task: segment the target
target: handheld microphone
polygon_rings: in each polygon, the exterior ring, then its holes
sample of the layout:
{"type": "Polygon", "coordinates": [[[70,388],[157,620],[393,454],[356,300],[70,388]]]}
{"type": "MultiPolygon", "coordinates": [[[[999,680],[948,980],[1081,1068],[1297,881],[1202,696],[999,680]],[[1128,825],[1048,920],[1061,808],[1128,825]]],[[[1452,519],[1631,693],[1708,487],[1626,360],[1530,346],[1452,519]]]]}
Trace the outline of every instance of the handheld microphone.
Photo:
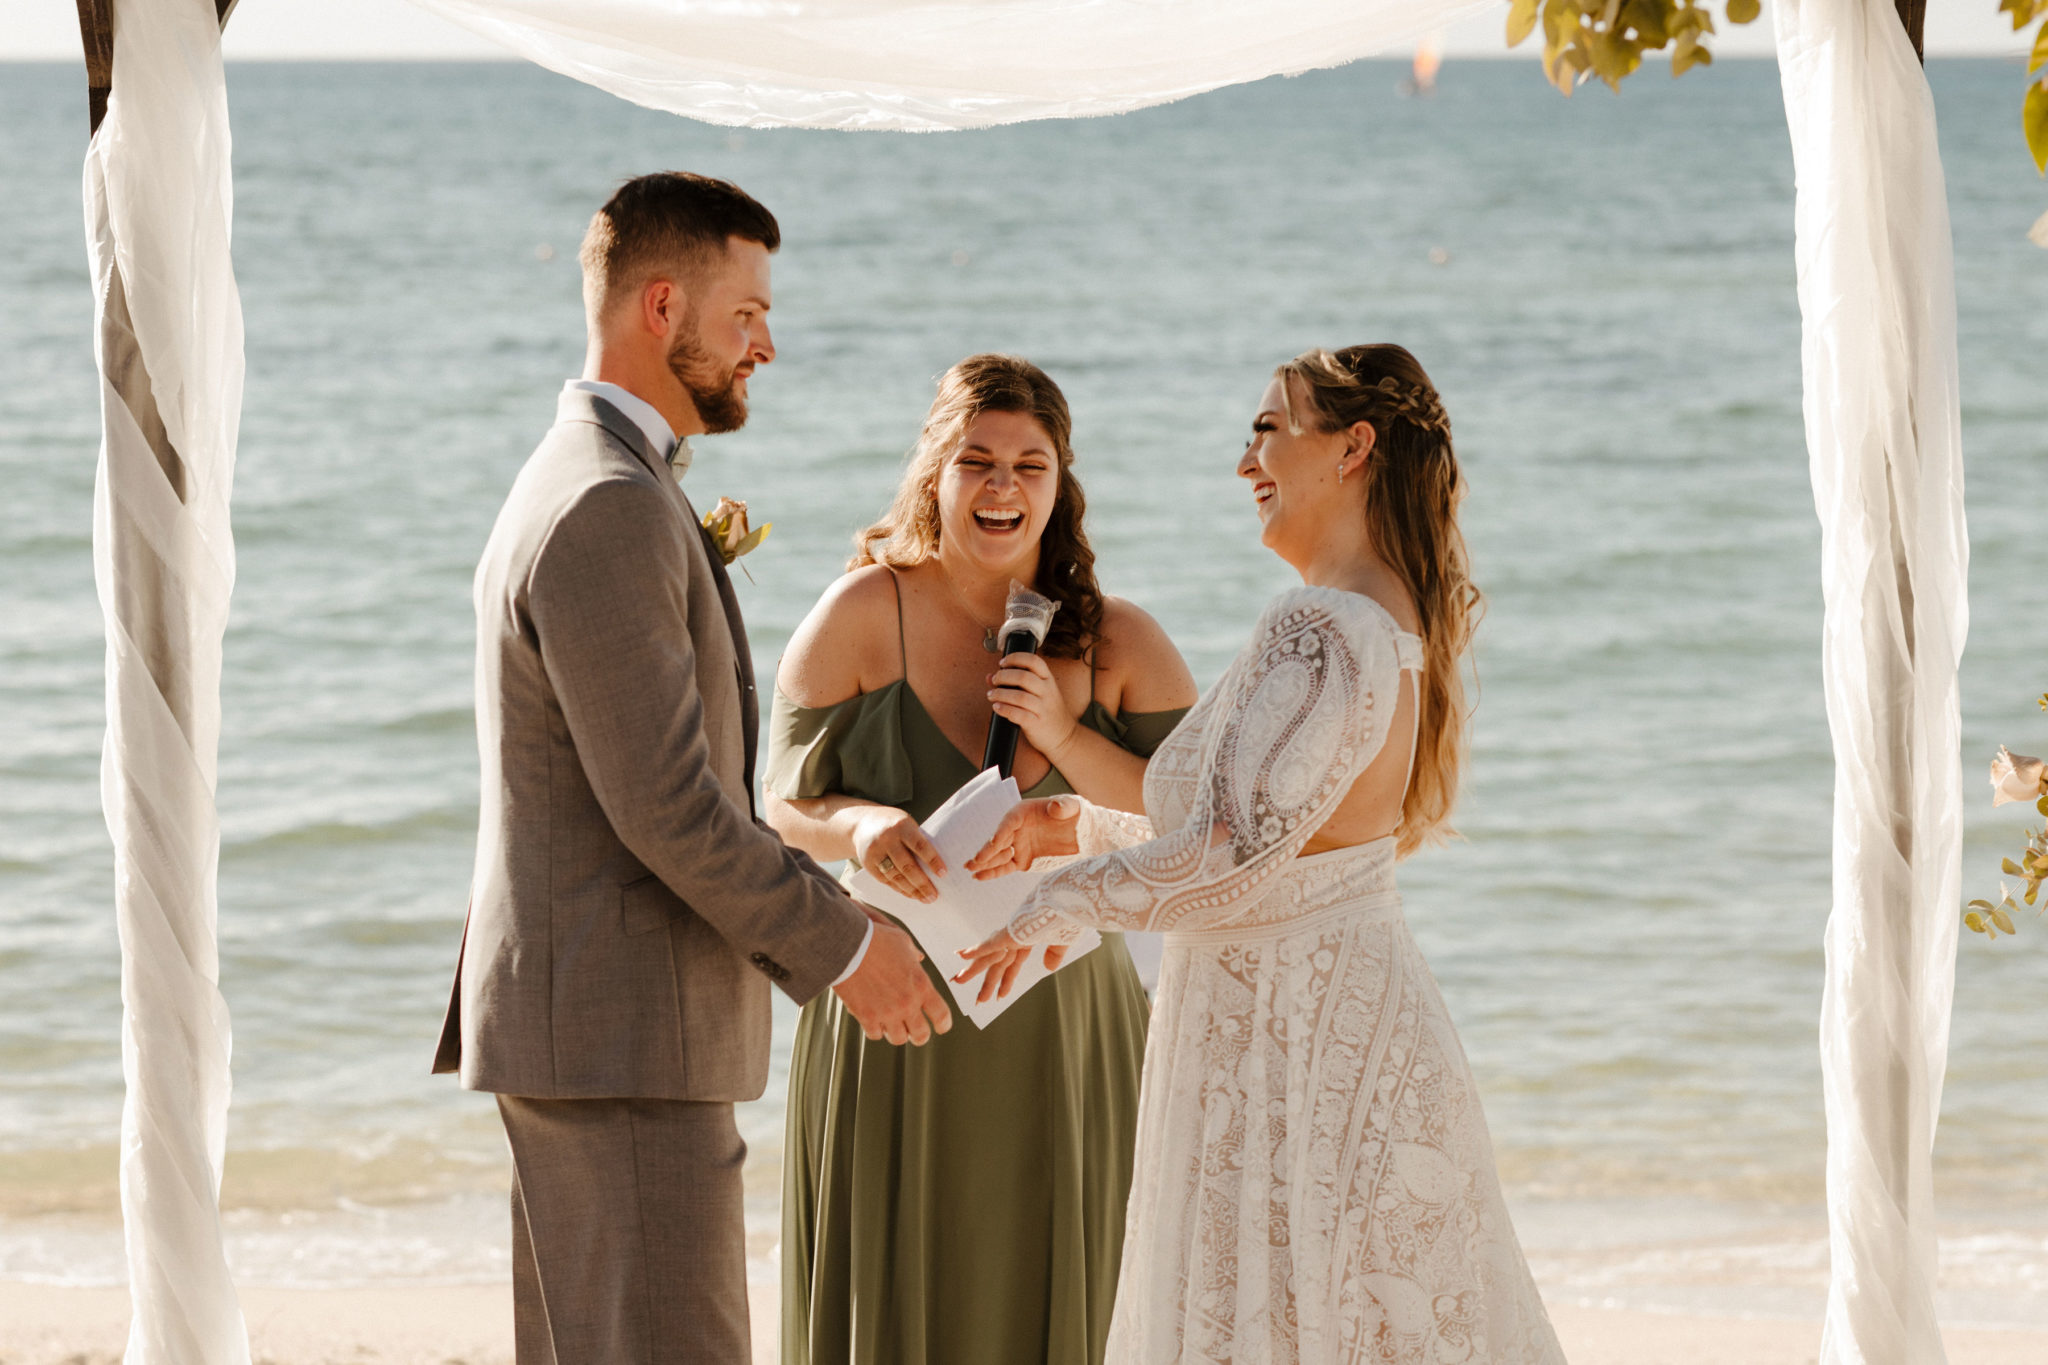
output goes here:
{"type": "MultiPolygon", "coordinates": [[[[1037,653],[1043,644],[1059,604],[1013,580],[1006,604],[1006,618],[996,637],[1000,642],[1000,657],[1020,653],[1037,653]]],[[[1011,777],[1021,732],[1017,724],[998,714],[991,717],[981,769],[997,768],[1003,778],[1011,777]]]]}

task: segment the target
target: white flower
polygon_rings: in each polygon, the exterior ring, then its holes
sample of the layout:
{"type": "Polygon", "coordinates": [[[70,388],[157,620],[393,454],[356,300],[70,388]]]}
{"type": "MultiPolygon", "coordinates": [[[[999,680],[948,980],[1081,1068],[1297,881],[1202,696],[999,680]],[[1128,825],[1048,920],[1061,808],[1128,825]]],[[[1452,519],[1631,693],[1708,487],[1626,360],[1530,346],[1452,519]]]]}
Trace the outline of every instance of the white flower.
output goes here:
{"type": "Polygon", "coordinates": [[[2048,787],[2048,765],[2039,758],[2011,754],[2005,746],[2001,746],[1990,767],[1990,782],[1994,789],[1993,807],[2013,802],[2034,800],[2043,794],[2044,787],[2048,787]]]}

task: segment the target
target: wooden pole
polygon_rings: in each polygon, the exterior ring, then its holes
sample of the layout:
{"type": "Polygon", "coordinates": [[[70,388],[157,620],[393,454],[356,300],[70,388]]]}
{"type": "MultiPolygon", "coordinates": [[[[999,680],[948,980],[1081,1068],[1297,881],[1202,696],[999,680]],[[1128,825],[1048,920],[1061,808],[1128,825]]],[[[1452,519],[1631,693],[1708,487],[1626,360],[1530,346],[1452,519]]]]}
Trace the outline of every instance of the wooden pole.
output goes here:
{"type": "Polygon", "coordinates": [[[76,0],[87,70],[90,132],[96,133],[104,117],[111,88],[113,39],[111,11],[113,0],[76,0]]]}
{"type": "MultiPolygon", "coordinates": [[[[89,133],[96,133],[104,118],[112,86],[113,32],[112,0],[76,0],[87,70],[89,114],[89,133]]],[[[224,27],[238,0],[214,0],[219,24],[224,27]]]]}

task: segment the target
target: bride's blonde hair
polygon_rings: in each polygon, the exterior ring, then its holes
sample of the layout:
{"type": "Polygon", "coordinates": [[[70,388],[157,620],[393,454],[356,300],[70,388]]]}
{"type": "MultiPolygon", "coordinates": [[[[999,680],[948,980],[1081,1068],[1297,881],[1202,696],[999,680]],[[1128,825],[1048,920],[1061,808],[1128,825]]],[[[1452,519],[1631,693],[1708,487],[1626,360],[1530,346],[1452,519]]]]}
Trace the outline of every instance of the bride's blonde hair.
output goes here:
{"type": "Polygon", "coordinates": [[[1412,353],[1394,344],[1375,344],[1306,352],[1278,368],[1290,428],[1335,432],[1362,421],[1371,425],[1377,439],[1362,472],[1365,515],[1371,544],[1411,592],[1420,620],[1426,665],[1420,677],[1414,768],[1404,799],[1397,849],[1403,857],[1428,843],[1441,843],[1454,832],[1449,823],[1467,748],[1469,715],[1464,682],[1464,660],[1483,609],[1483,598],[1469,576],[1467,546],[1455,514],[1466,490],[1453,450],[1449,420],[1434,386],[1412,353]],[[1310,411],[1295,411],[1297,381],[1310,411]]]}

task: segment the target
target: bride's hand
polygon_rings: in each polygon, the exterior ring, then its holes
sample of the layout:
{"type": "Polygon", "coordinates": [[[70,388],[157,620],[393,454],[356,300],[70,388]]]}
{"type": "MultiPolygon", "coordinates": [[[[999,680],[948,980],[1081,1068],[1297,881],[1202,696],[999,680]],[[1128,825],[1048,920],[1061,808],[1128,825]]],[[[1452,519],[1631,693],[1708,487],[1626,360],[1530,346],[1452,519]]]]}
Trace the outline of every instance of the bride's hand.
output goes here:
{"type": "Polygon", "coordinates": [[[1034,652],[1008,655],[999,661],[998,671],[990,676],[989,700],[994,713],[1018,724],[1024,738],[1051,761],[1067,746],[1079,724],[1068,711],[1066,701],[1045,660],[1034,652]]]}
{"type": "MultiPolygon", "coordinates": [[[[953,977],[955,983],[966,984],[977,974],[984,975],[983,983],[977,997],[977,1003],[986,1003],[990,998],[1007,996],[1019,972],[1030,956],[1031,947],[1017,943],[1007,930],[1002,930],[977,947],[960,952],[969,964],[953,977]]],[[[1044,965],[1048,972],[1055,971],[1068,953],[1067,945],[1052,945],[1044,949],[1044,965]]]]}
{"type": "Polygon", "coordinates": [[[854,854],[861,867],[894,891],[928,904],[938,897],[932,877],[945,875],[946,867],[938,851],[915,820],[900,810],[879,806],[862,809],[856,820],[853,838],[854,854]]]}
{"type": "Polygon", "coordinates": [[[977,880],[987,880],[1030,868],[1038,857],[1071,855],[1078,852],[1078,821],[1082,808],[1080,800],[1069,795],[1026,800],[1011,808],[987,843],[965,865],[977,880]]]}

